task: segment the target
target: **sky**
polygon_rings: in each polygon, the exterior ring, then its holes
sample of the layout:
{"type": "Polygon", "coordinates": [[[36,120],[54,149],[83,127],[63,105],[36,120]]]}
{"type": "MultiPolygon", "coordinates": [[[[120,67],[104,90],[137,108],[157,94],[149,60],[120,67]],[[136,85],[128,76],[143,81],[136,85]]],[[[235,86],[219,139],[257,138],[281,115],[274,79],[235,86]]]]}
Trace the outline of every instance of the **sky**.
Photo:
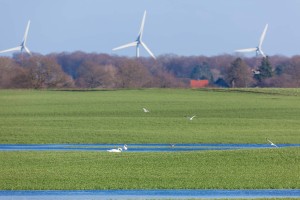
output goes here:
{"type": "MultiPolygon", "coordinates": [[[[143,40],[154,54],[156,56],[167,54],[174,54],[182,56],[214,56],[224,54],[235,54],[234,50],[238,49],[254,47],[258,45],[260,36],[266,24],[270,24],[262,47],[264,53],[270,56],[277,55],[291,56],[300,54],[300,0],[294,0],[39,0],[0,0],[1,15],[0,20],[1,27],[0,38],[0,50],[11,48],[19,45],[22,41],[28,19],[31,20],[27,43],[28,48],[32,51],[43,55],[54,53],[82,51],[88,53],[104,53],[112,55],[127,56],[131,57],[135,56],[135,47],[116,51],[111,51],[115,47],[135,41],[139,31],[144,11],[147,10],[147,14],[144,29],[143,40]]],[[[145,57],[149,56],[145,50],[141,48],[140,54],[145,57]]],[[[5,53],[4,56],[11,56],[13,53],[5,53]]],[[[249,53],[248,56],[254,56],[256,53],[249,53]]]]}

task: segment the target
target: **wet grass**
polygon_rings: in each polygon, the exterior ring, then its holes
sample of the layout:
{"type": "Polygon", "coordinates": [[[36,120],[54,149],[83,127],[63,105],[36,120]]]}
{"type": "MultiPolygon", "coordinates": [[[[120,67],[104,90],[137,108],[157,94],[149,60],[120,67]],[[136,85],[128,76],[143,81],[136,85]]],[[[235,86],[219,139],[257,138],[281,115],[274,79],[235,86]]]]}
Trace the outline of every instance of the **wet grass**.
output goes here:
{"type": "Polygon", "coordinates": [[[0,90],[0,144],[22,144],[26,143],[33,144],[62,143],[265,143],[265,137],[269,137],[274,143],[300,143],[300,103],[300,89],[213,89],[196,90],[186,89],[142,89],[140,90],[111,90],[101,91],[97,90],[77,91],[48,91],[26,90],[0,90]],[[193,121],[189,121],[185,116],[198,115],[193,121]],[[152,112],[146,114],[142,110],[144,106],[152,112]]]}
{"type": "Polygon", "coordinates": [[[211,151],[167,153],[128,153],[114,154],[106,152],[0,152],[0,190],[74,190],[97,189],[300,189],[299,183],[300,177],[299,171],[300,161],[300,148],[271,148],[269,149],[223,151],[211,151]]]}

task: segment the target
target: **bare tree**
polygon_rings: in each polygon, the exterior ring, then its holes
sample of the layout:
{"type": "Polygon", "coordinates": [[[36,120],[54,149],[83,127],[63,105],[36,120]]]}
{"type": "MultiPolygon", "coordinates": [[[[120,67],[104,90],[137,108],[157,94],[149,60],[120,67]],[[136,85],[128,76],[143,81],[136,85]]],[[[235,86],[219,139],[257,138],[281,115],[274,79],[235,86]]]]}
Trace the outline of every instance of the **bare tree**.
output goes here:
{"type": "Polygon", "coordinates": [[[24,67],[27,69],[28,77],[29,81],[30,79],[31,87],[38,89],[39,88],[56,88],[69,87],[73,87],[74,83],[71,77],[65,74],[61,68],[57,63],[55,59],[41,56],[34,56],[30,58],[24,63],[24,67]]]}
{"type": "Polygon", "coordinates": [[[87,61],[87,62],[82,63],[78,69],[78,78],[76,82],[77,86],[82,87],[92,88],[96,88],[100,87],[103,88],[114,87],[113,80],[115,76],[115,71],[113,66],[111,65],[107,66],[103,66],[98,64],[94,62],[87,61]]]}
{"type": "Polygon", "coordinates": [[[230,82],[231,87],[248,87],[250,84],[252,80],[252,74],[248,66],[241,58],[237,58],[231,65],[227,73],[226,81],[227,80],[229,84],[230,82]]]}
{"type": "Polygon", "coordinates": [[[149,87],[149,82],[151,82],[151,78],[152,78],[149,72],[139,61],[130,59],[124,59],[119,65],[117,69],[117,76],[119,87],[124,88],[140,88],[144,87],[148,85],[149,87]]]}

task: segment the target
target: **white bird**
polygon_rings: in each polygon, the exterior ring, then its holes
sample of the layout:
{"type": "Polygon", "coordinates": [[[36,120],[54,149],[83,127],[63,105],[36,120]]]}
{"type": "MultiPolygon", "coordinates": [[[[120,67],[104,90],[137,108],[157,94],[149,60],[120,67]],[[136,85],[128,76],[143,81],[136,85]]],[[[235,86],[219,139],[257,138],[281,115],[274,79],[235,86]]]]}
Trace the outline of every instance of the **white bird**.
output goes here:
{"type": "Polygon", "coordinates": [[[151,112],[145,108],[143,108],[143,111],[146,113],[151,112]]]}
{"type": "Polygon", "coordinates": [[[136,48],[136,57],[139,57],[139,45],[143,46],[148,53],[155,59],[156,59],[154,55],[147,46],[142,40],[144,26],[146,15],[146,11],[144,11],[144,13],[143,17],[142,22],[139,33],[138,32],[138,36],[137,38],[134,42],[117,47],[111,50],[113,50],[113,51],[126,48],[135,46],[136,48]]]}
{"type": "Polygon", "coordinates": [[[265,139],[272,145],[270,146],[279,147],[267,138],[265,139]]]}
{"type": "Polygon", "coordinates": [[[259,70],[252,70],[253,74],[257,75],[261,73],[259,70]]]}
{"type": "Polygon", "coordinates": [[[268,25],[267,23],[264,29],[260,38],[259,45],[255,48],[251,48],[236,50],[236,52],[256,52],[256,56],[260,54],[261,55],[264,57],[266,57],[263,51],[262,50],[262,44],[264,40],[268,26],[268,25]]]}
{"type": "Polygon", "coordinates": [[[171,148],[174,148],[175,146],[175,144],[170,144],[171,148]]]}
{"type": "Polygon", "coordinates": [[[123,149],[126,150],[128,149],[127,145],[125,144],[124,143],[123,149]]]}
{"type": "Polygon", "coordinates": [[[117,153],[122,152],[122,148],[118,148],[116,149],[112,149],[106,151],[111,152],[117,153]]]}
{"type": "Polygon", "coordinates": [[[24,36],[23,40],[19,46],[5,50],[1,51],[0,52],[1,53],[9,52],[14,51],[21,51],[22,54],[23,50],[25,50],[30,56],[31,54],[31,53],[29,49],[27,48],[26,43],[29,29],[30,23],[30,19],[27,24],[27,25],[24,36]]]}
{"type": "Polygon", "coordinates": [[[193,120],[194,116],[195,117],[197,116],[195,115],[191,117],[188,117],[190,121],[193,120]]]}

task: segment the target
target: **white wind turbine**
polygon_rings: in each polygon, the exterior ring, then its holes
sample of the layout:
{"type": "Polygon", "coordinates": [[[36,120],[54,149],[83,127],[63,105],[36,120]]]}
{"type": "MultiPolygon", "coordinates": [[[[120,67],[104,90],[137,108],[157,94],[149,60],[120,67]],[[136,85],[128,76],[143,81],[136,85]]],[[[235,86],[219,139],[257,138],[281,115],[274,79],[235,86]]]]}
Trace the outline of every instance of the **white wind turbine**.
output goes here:
{"type": "Polygon", "coordinates": [[[263,51],[262,50],[262,44],[264,40],[266,33],[266,32],[268,28],[268,24],[267,23],[264,29],[260,38],[259,45],[255,48],[251,48],[236,50],[236,52],[240,52],[244,53],[249,52],[256,52],[256,56],[260,54],[261,55],[264,57],[266,57],[263,51]]]}
{"type": "Polygon", "coordinates": [[[113,50],[113,51],[126,48],[135,46],[136,48],[136,57],[139,57],[139,45],[143,46],[148,53],[155,59],[156,59],[154,55],[147,46],[142,40],[144,25],[146,16],[146,12],[145,10],[143,17],[142,22],[139,33],[138,32],[138,36],[137,38],[134,42],[117,47],[111,50],[113,50]]]}
{"type": "Polygon", "coordinates": [[[25,32],[24,37],[21,44],[19,46],[5,50],[1,51],[0,52],[1,53],[9,52],[14,51],[21,51],[22,54],[23,50],[25,50],[30,56],[31,54],[31,53],[29,49],[27,48],[26,43],[29,29],[30,23],[30,19],[27,24],[27,26],[25,32]]]}

